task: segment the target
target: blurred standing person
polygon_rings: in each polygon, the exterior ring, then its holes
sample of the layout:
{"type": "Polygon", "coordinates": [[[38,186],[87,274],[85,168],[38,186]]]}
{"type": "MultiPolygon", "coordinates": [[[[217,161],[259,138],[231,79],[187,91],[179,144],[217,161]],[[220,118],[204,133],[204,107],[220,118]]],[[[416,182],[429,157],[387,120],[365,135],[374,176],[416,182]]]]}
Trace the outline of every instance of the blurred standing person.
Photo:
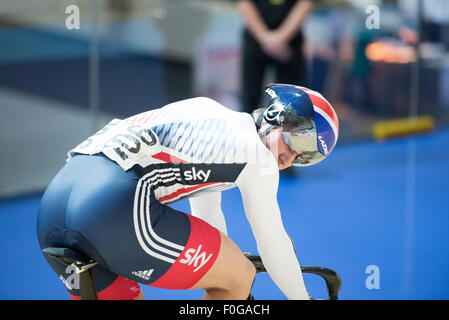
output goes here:
{"type": "Polygon", "coordinates": [[[243,35],[242,71],[241,78],[242,84],[241,99],[242,111],[250,113],[258,107],[262,90],[265,84],[263,82],[267,66],[275,66],[275,82],[300,85],[304,80],[305,60],[302,48],[304,40],[302,28],[304,22],[313,9],[315,1],[309,0],[237,0],[237,9],[240,13],[246,25],[243,35]]]}

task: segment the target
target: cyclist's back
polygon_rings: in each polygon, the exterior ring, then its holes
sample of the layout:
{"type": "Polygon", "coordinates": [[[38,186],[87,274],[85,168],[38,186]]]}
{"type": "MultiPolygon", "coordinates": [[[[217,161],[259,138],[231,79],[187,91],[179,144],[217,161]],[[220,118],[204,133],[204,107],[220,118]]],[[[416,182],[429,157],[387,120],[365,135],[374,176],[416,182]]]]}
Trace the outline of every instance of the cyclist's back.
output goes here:
{"type": "Polygon", "coordinates": [[[163,203],[170,203],[185,197],[209,190],[220,190],[233,187],[238,176],[249,160],[256,163],[255,154],[258,148],[260,153],[265,152],[268,159],[264,162],[262,158],[260,164],[266,165],[272,157],[260,141],[252,117],[248,114],[233,111],[208,98],[195,98],[170,104],[162,108],[137,115],[124,120],[113,120],[110,124],[69,152],[70,156],[78,153],[89,154],[102,153],[126,170],[133,168],[148,180],[155,193],[157,199],[163,203]]]}

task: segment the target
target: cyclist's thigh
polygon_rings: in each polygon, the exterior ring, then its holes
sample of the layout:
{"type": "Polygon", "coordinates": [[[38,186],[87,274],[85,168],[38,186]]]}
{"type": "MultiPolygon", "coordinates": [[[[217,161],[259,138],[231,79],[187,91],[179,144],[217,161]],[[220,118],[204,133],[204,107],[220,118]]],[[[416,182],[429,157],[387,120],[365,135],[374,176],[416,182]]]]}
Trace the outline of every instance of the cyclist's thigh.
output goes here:
{"type": "MultiPolygon", "coordinates": [[[[244,257],[243,253],[231,239],[210,224],[194,216],[176,210],[159,202],[150,196],[151,204],[149,210],[153,212],[149,217],[155,217],[155,223],[148,232],[149,238],[151,233],[155,238],[158,236],[166,241],[167,247],[171,243],[181,244],[180,248],[172,245],[175,250],[180,250],[179,254],[169,257],[174,259],[173,263],[160,278],[153,282],[148,282],[151,286],[169,289],[198,289],[220,288],[232,290],[237,286],[244,285],[240,283],[247,281],[248,276],[254,268],[250,261],[244,257]],[[179,235],[188,236],[180,240],[179,235]]],[[[143,236],[138,236],[140,243],[147,253],[155,249],[154,244],[150,247],[149,242],[144,241],[143,236]]],[[[144,233],[144,226],[139,222],[139,229],[136,228],[136,233],[144,233]]],[[[139,208],[141,215],[147,201],[143,200],[144,206],[139,208]]],[[[161,265],[161,262],[155,262],[155,265],[161,265]]],[[[140,199],[145,198],[141,194],[140,199]]],[[[154,273],[155,269],[150,271],[154,273]]]]}
{"type": "Polygon", "coordinates": [[[255,271],[253,264],[245,257],[240,249],[229,237],[222,233],[220,233],[221,239],[221,245],[219,254],[214,264],[206,275],[191,288],[194,289],[214,289],[221,289],[234,290],[242,286],[247,286],[248,282],[252,282],[255,271]]]}
{"type": "MultiPolygon", "coordinates": [[[[142,190],[136,192],[137,199],[134,209],[134,231],[140,247],[138,251],[142,266],[147,266],[144,270],[148,271],[149,281],[139,281],[155,287],[169,289],[189,289],[203,277],[213,265],[219,254],[221,241],[219,231],[206,222],[191,215],[181,212],[159,202],[154,196],[150,189],[140,188],[142,190]]],[[[138,272],[137,276],[142,273],[138,272]]]]}

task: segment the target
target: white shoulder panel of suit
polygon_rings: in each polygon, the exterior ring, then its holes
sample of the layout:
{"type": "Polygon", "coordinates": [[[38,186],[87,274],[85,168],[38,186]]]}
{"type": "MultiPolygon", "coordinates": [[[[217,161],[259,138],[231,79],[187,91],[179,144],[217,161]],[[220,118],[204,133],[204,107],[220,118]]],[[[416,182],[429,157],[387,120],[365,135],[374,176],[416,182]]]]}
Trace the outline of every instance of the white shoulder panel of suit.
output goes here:
{"type": "Polygon", "coordinates": [[[101,152],[126,170],[136,166],[142,169],[145,173],[141,179],[145,179],[153,189],[156,197],[162,203],[170,203],[189,197],[192,213],[227,234],[226,222],[221,209],[221,195],[219,191],[237,186],[241,193],[246,214],[256,240],[259,253],[268,272],[273,280],[289,299],[308,299],[301,272],[292,241],[284,229],[277,200],[277,192],[279,176],[276,160],[269,150],[264,146],[259,137],[252,117],[245,113],[235,112],[208,98],[200,97],[173,103],[161,108],[142,113],[123,120],[115,119],[102,129],[68,152],[68,160],[77,153],[94,155],[101,152]]]}

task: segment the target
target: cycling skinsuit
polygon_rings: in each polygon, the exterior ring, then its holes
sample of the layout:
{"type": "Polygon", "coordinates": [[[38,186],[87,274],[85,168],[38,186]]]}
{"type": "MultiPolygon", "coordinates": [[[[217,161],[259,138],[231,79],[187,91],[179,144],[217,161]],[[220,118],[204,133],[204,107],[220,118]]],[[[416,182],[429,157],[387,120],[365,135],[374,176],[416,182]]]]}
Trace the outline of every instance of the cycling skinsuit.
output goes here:
{"type": "MultiPolygon", "coordinates": [[[[289,299],[308,299],[293,244],[283,226],[276,197],[279,175],[276,160],[259,138],[253,119],[249,114],[233,111],[208,98],[196,98],[178,102],[122,120],[114,119],[105,127],[70,151],[66,164],[51,182],[44,194],[38,216],[38,239],[41,247],[69,246],[96,260],[99,264],[92,268],[99,299],[133,299],[140,293],[139,283],[167,289],[188,289],[201,279],[214,264],[220,249],[220,231],[227,235],[226,223],[221,210],[221,190],[238,187],[241,193],[245,212],[257,242],[259,253],[270,276],[289,299]],[[176,210],[167,205],[188,197],[192,213],[187,214],[176,210]]],[[[79,299],[79,289],[69,281],[72,271],[54,261],[46,259],[65,284],[72,298],[79,299]]]]}

